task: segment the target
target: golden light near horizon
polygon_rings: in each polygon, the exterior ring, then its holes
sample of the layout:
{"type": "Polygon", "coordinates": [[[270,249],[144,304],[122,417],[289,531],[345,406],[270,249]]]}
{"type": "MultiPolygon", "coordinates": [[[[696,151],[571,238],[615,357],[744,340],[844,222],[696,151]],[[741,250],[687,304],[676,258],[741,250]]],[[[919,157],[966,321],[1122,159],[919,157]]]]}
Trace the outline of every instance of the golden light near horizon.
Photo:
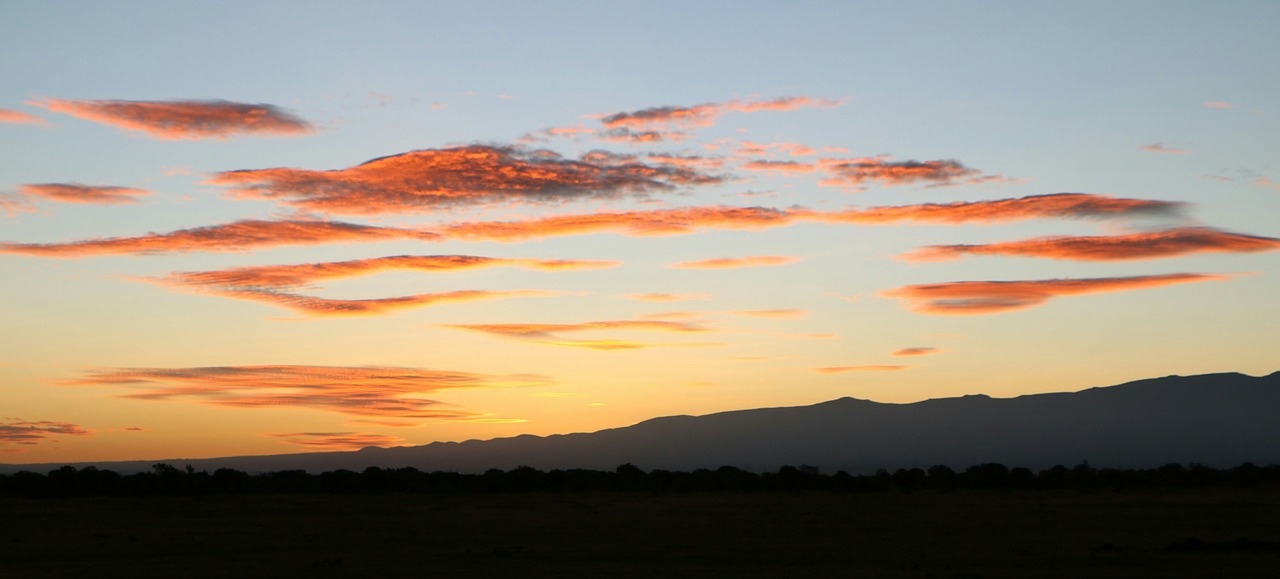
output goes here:
{"type": "Polygon", "coordinates": [[[474,7],[394,2],[352,10],[336,3],[253,5],[236,3],[150,12],[79,3],[75,12],[37,4],[4,7],[0,108],[0,286],[6,331],[0,342],[0,463],[40,463],[284,453],[600,430],[660,416],[815,403],[846,396],[898,403],[981,392],[994,396],[1073,390],[1168,374],[1275,372],[1280,261],[1280,175],[1274,165],[1280,81],[1268,73],[1280,42],[1263,24],[1279,14],[1264,2],[1222,12],[1210,6],[1107,5],[1105,18],[1049,3],[1017,11],[932,4],[925,15],[900,6],[805,4],[802,9],[719,3],[632,8],[559,3],[474,7]]]}

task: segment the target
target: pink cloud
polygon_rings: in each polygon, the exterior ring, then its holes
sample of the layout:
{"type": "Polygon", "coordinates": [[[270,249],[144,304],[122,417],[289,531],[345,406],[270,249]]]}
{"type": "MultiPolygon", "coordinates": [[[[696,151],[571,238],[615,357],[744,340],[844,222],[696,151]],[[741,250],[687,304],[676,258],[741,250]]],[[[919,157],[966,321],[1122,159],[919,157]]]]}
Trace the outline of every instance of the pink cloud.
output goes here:
{"type": "Polygon", "coordinates": [[[49,126],[48,122],[41,118],[24,112],[8,109],[0,108],[0,123],[19,124],[23,124],[39,126],[49,126]]]}
{"type": "Polygon", "coordinates": [[[271,365],[176,368],[119,368],[92,371],[79,380],[69,381],[67,385],[119,387],[131,389],[133,393],[118,395],[126,399],[161,401],[186,401],[217,406],[240,408],[298,408],[341,413],[352,416],[400,419],[468,419],[478,415],[421,397],[445,390],[467,388],[492,388],[548,384],[547,378],[536,375],[496,375],[395,367],[299,366],[271,365]]]}
{"type": "Polygon", "coordinates": [[[799,258],[788,256],[747,256],[749,257],[719,258],[682,262],[671,264],[667,267],[678,269],[735,269],[751,267],[761,267],[785,265],[797,262],[799,258]]]}
{"type": "Polygon", "coordinates": [[[155,138],[171,140],[188,139],[225,139],[243,134],[292,135],[308,133],[315,129],[309,123],[272,105],[239,103],[222,100],[193,100],[147,101],[46,99],[27,103],[55,112],[68,114],[82,119],[145,133],[155,138]]]}
{"type": "Polygon", "coordinates": [[[1177,154],[1182,155],[1191,153],[1187,150],[1169,148],[1160,143],[1152,143],[1154,144],[1143,145],[1139,147],[1140,149],[1151,152],[1170,154],[1177,154]]]}
{"type": "Polygon", "coordinates": [[[941,352],[941,349],[933,347],[910,347],[894,351],[891,355],[900,357],[907,356],[920,356],[934,354],[941,352]]]}
{"type": "Polygon", "coordinates": [[[91,204],[115,204],[136,203],[139,197],[151,195],[150,191],[140,189],[114,186],[101,186],[85,185],[77,183],[45,183],[19,185],[18,189],[20,193],[29,197],[36,197],[59,202],[91,204]]]}
{"type": "Polygon", "coordinates": [[[289,444],[311,450],[324,451],[344,451],[357,450],[368,447],[389,447],[404,440],[399,437],[377,434],[349,432],[300,432],[298,433],[270,433],[263,435],[278,438],[289,444]]]}
{"type": "Polygon", "coordinates": [[[914,312],[935,315],[976,315],[1006,312],[1040,306],[1057,297],[1151,288],[1183,283],[1230,280],[1233,276],[1212,274],[1179,273],[1175,274],[1083,279],[1062,279],[1015,281],[968,281],[906,286],[879,292],[882,296],[900,299],[914,312]]]}
{"type": "Polygon", "coordinates": [[[828,374],[851,372],[858,371],[856,372],[869,371],[875,372],[882,371],[899,371],[907,368],[910,366],[898,365],[857,365],[853,366],[824,367],[812,368],[810,370],[817,373],[828,374]]]}
{"type": "Polygon", "coordinates": [[[40,444],[58,436],[89,436],[93,432],[73,423],[46,421],[25,421],[18,419],[9,419],[5,422],[0,422],[0,444],[26,445],[27,446],[40,444]]]}
{"type": "Polygon", "coordinates": [[[928,246],[900,256],[907,261],[942,261],[961,258],[965,255],[994,255],[1088,261],[1114,261],[1165,258],[1204,252],[1235,253],[1272,251],[1280,248],[1280,239],[1231,233],[1207,228],[1180,228],[1164,231],[1108,236],[1065,236],[1043,237],[1020,241],[975,245],[946,245],[928,246]]]}
{"type": "Polygon", "coordinates": [[[673,190],[678,187],[718,183],[723,179],[683,167],[649,165],[630,158],[595,152],[573,161],[546,150],[528,150],[507,146],[474,145],[461,147],[421,150],[375,159],[351,168],[327,171],[284,168],[231,171],[217,174],[208,182],[229,187],[236,197],[272,200],[307,211],[361,215],[430,211],[460,206],[518,203],[553,204],[576,200],[607,199],[673,190]]]}

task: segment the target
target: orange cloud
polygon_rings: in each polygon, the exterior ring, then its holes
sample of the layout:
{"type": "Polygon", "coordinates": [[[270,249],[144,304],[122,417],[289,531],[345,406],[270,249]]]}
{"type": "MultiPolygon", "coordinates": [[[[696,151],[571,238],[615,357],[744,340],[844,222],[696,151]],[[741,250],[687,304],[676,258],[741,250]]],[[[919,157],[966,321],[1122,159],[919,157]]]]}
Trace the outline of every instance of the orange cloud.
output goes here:
{"type": "Polygon", "coordinates": [[[407,419],[464,419],[478,416],[474,413],[451,408],[420,396],[450,389],[546,385],[547,378],[536,375],[495,375],[431,370],[415,368],[266,365],[180,368],[120,368],[93,371],[67,385],[127,387],[138,392],[118,395],[122,398],[159,401],[191,401],[203,404],[240,408],[272,408],[287,407],[320,410],[355,416],[407,419]]]}
{"type": "Polygon", "coordinates": [[[267,289],[245,288],[215,288],[204,291],[213,295],[268,304],[292,310],[310,316],[356,316],[379,315],[401,310],[456,303],[523,297],[546,297],[558,295],[557,292],[541,290],[466,290],[369,299],[334,299],[302,295],[267,289]]]}
{"type": "Polygon", "coordinates": [[[1160,143],[1152,143],[1154,144],[1143,145],[1139,147],[1140,149],[1152,152],[1171,154],[1189,154],[1189,151],[1180,149],[1174,149],[1166,147],[1160,143]]]}
{"type": "Polygon", "coordinates": [[[711,298],[711,294],[701,293],[679,293],[675,294],[669,293],[640,293],[636,294],[626,294],[625,297],[638,301],[661,302],[683,301],[690,300],[706,300],[711,298]]]}
{"type": "Polygon", "coordinates": [[[760,267],[784,265],[798,262],[798,258],[790,256],[750,256],[737,258],[719,258],[675,263],[667,266],[676,269],[734,269],[752,267],[760,267]]]}
{"type": "Polygon", "coordinates": [[[760,160],[756,160],[742,164],[741,168],[745,170],[782,173],[810,173],[818,170],[818,166],[814,164],[792,161],[760,160]]]}
{"type": "Polygon", "coordinates": [[[75,183],[46,183],[44,184],[33,184],[19,185],[18,189],[23,195],[61,202],[92,204],[110,204],[133,203],[137,202],[139,197],[151,195],[150,191],[139,189],[114,186],[94,186],[75,183]]]}
{"type": "Polygon", "coordinates": [[[1179,202],[1119,198],[1079,193],[1056,193],[986,201],[875,207],[864,210],[854,209],[832,213],[810,212],[795,212],[796,218],[822,222],[875,224],[903,221],[917,221],[956,224],[973,222],[992,223],[1045,218],[1101,218],[1151,215],[1174,216],[1186,205],[1179,202]]]}
{"type": "Polygon", "coordinates": [[[57,436],[86,436],[92,434],[92,431],[71,423],[47,421],[28,421],[12,418],[5,422],[0,422],[0,444],[29,445],[35,445],[57,436]]]}
{"type": "Polygon", "coordinates": [[[797,143],[756,143],[749,141],[744,141],[739,144],[737,152],[738,157],[764,156],[773,154],[774,151],[785,153],[790,156],[807,156],[817,154],[818,150],[803,144],[797,143]]]}
{"type": "Polygon", "coordinates": [[[909,309],[918,313],[936,315],[974,315],[998,313],[1040,306],[1057,297],[1150,288],[1182,283],[1230,280],[1233,276],[1190,273],[1086,279],[1061,279],[1018,281],[970,281],[906,286],[882,291],[879,295],[903,300],[909,309]]]}
{"type": "Polygon", "coordinates": [[[1020,241],[977,245],[948,245],[928,246],[900,256],[909,261],[942,261],[960,258],[965,255],[994,255],[1090,261],[1113,261],[1163,258],[1205,252],[1259,252],[1280,249],[1280,239],[1231,233],[1207,228],[1179,228],[1165,231],[1109,236],[1063,236],[1043,237],[1020,241]]]}
{"type": "Polygon", "coordinates": [[[600,120],[606,128],[651,129],[657,127],[702,127],[711,126],[722,113],[730,112],[786,111],[809,107],[827,108],[842,105],[841,101],[803,97],[783,97],[765,101],[730,101],[723,103],[709,103],[687,107],[671,106],[653,107],[631,112],[621,112],[605,116],[600,120]]]}
{"type": "Polygon", "coordinates": [[[48,126],[48,122],[41,118],[24,112],[8,109],[0,108],[0,123],[20,124],[24,124],[40,126],[48,126]]]}
{"type": "Polygon", "coordinates": [[[817,368],[811,368],[810,370],[817,373],[828,374],[841,373],[855,371],[899,371],[907,368],[910,366],[898,365],[857,365],[855,366],[821,367],[817,368]]]}
{"type": "Polygon", "coordinates": [[[309,123],[272,105],[239,103],[222,100],[182,100],[158,101],[91,100],[46,99],[42,101],[32,101],[28,104],[87,120],[145,133],[157,138],[169,140],[192,139],[223,139],[242,134],[291,135],[313,132],[314,128],[309,123]]]}
{"type": "Polygon", "coordinates": [[[894,351],[891,355],[900,357],[907,356],[920,356],[933,354],[941,352],[941,349],[933,347],[910,347],[894,351]]]}
{"type": "Polygon", "coordinates": [[[200,272],[178,272],[154,281],[171,285],[272,288],[300,286],[327,279],[348,278],[395,270],[438,272],[505,266],[548,271],[611,268],[620,265],[619,261],[523,259],[509,259],[462,255],[395,256],[345,261],[281,265],[255,266],[200,272]]]}
{"type": "Polygon", "coordinates": [[[291,245],[311,245],[328,243],[381,241],[399,239],[436,240],[436,234],[416,230],[362,225],[335,221],[293,220],[279,221],[243,220],[232,223],[179,230],[167,233],[130,237],[96,238],[64,243],[0,243],[0,253],[13,253],[47,257],[75,257],[111,254],[148,254],[201,251],[214,252],[235,252],[261,248],[291,245]]]}
{"type": "Polygon", "coordinates": [[[850,160],[824,159],[819,162],[832,176],[819,182],[820,185],[843,187],[860,191],[866,182],[875,181],[887,186],[895,186],[922,182],[931,187],[953,185],[963,181],[973,183],[989,180],[1002,179],[995,176],[981,176],[981,172],[967,167],[955,160],[909,161],[888,161],[878,158],[859,158],[850,160]]]}
{"type": "Polygon", "coordinates": [[[467,222],[450,225],[440,230],[440,234],[449,239],[503,241],[522,241],[528,239],[609,232],[633,236],[658,236],[688,234],[704,228],[727,229],[763,229],[768,227],[791,224],[793,217],[787,210],[756,207],[734,207],[713,206],[643,211],[615,212],[555,216],[531,220],[486,222],[467,222]]]}
{"type": "Polygon", "coordinates": [[[422,150],[379,158],[348,169],[325,171],[285,168],[220,172],[208,182],[230,187],[233,194],[242,198],[267,199],[309,211],[361,215],[428,211],[468,205],[515,203],[558,203],[572,200],[603,199],[673,190],[678,186],[700,185],[719,182],[724,179],[683,167],[647,165],[633,158],[591,153],[578,160],[569,160],[547,150],[529,150],[508,146],[469,145],[461,147],[422,150]]]}
{"type": "Polygon", "coordinates": [[[289,444],[313,450],[331,451],[358,450],[367,447],[387,447],[403,441],[400,437],[377,434],[348,432],[303,432],[299,433],[269,433],[263,435],[282,439],[289,444]]]}
{"type": "Polygon", "coordinates": [[[607,339],[587,340],[570,340],[558,337],[556,334],[579,332],[608,331],[649,331],[683,333],[693,333],[709,331],[705,328],[689,323],[669,321],[643,320],[620,320],[616,321],[598,321],[573,324],[461,324],[443,326],[479,332],[497,336],[530,341],[539,344],[582,348],[600,350],[620,350],[653,347],[663,345],[620,340],[607,339]]]}
{"type": "Polygon", "coordinates": [[[802,319],[808,316],[808,311],[801,309],[767,309],[763,310],[738,310],[727,312],[732,315],[741,316],[780,319],[802,319]]]}
{"type": "MultiPolygon", "coordinates": [[[[0,192],[0,213],[8,217],[14,217],[20,213],[30,213],[36,211],[36,207],[25,198],[0,192]]],[[[0,247],[4,247],[1,243],[0,247]]]]}

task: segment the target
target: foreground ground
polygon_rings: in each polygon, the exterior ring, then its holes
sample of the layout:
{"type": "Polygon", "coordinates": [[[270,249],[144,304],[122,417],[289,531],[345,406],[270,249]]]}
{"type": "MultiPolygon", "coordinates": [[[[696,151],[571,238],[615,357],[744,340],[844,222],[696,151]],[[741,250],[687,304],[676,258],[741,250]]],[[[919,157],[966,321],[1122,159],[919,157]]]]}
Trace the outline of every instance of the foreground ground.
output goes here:
{"type": "Polygon", "coordinates": [[[386,577],[934,577],[938,578],[1089,577],[1276,577],[1280,567],[1280,490],[1209,489],[1131,492],[1091,491],[815,493],[729,493],[653,495],[644,493],[342,496],[317,495],[169,498],[0,499],[0,577],[386,577]]]}

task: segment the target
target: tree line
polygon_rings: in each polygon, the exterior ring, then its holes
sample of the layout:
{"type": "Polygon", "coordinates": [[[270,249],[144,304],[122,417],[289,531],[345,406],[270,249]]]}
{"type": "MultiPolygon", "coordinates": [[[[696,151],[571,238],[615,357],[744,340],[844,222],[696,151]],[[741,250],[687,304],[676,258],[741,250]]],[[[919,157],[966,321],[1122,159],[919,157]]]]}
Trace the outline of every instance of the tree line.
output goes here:
{"type": "Polygon", "coordinates": [[[0,496],[34,497],[234,495],[243,494],[448,493],[575,492],[741,492],[812,491],[853,492],[982,489],[1011,490],[1080,489],[1136,490],[1161,488],[1238,487],[1280,487],[1280,465],[1259,466],[1248,463],[1224,470],[1197,465],[1170,464],[1152,469],[1098,469],[1085,463],[1069,468],[1061,465],[1038,471],[991,462],[956,471],[946,466],[878,471],[869,475],[852,475],[842,470],[828,475],[811,466],[785,466],[774,472],[757,473],[730,466],[689,471],[645,470],[627,463],[611,471],[576,469],[543,471],[526,466],[504,471],[496,468],[481,474],[421,470],[411,467],[389,469],[370,466],[360,472],[343,469],[314,474],[299,469],[253,474],[224,467],[211,472],[159,462],[148,471],[125,475],[91,466],[80,468],[64,466],[44,474],[28,471],[0,476],[0,496]]]}

